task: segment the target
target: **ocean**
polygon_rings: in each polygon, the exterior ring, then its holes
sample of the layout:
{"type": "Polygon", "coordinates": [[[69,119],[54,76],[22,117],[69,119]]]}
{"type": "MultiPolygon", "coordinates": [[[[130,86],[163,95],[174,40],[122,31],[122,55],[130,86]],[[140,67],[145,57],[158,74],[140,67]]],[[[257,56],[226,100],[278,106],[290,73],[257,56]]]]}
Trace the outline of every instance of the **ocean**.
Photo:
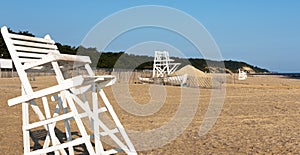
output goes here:
{"type": "Polygon", "coordinates": [[[251,74],[254,76],[270,76],[268,75],[273,76],[271,75],[280,76],[284,76],[288,78],[300,79],[300,73],[265,73],[259,74],[260,73],[256,74],[251,74]]]}

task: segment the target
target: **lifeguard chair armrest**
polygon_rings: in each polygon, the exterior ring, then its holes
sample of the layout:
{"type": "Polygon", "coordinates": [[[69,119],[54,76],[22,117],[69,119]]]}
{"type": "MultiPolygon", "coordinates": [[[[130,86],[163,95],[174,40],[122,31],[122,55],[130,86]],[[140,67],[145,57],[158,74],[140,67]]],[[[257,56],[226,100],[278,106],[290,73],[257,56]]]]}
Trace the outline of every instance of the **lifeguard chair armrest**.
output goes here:
{"type": "Polygon", "coordinates": [[[57,61],[69,61],[78,62],[86,64],[91,63],[90,57],[86,56],[73,55],[63,54],[51,52],[51,53],[48,54],[42,57],[42,59],[37,60],[37,61],[25,63],[24,65],[24,69],[28,69],[43,65],[44,64],[57,61]]]}
{"type": "Polygon", "coordinates": [[[69,89],[76,95],[83,93],[87,91],[91,88],[91,83],[95,83],[102,88],[105,87],[111,86],[111,85],[115,84],[116,80],[116,77],[112,75],[103,75],[99,76],[84,76],[84,82],[80,86],[69,89]]]}
{"type": "Polygon", "coordinates": [[[57,85],[47,88],[33,92],[32,94],[24,95],[10,99],[8,101],[8,105],[11,106],[15,105],[20,103],[27,102],[33,99],[38,98],[49,95],[55,93],[72,88],[73,87],[79,86],[83,83],[84,79],[83,76],[80,75],[73,78],[68,79],[63,81],[62,84],[57,85]]]}

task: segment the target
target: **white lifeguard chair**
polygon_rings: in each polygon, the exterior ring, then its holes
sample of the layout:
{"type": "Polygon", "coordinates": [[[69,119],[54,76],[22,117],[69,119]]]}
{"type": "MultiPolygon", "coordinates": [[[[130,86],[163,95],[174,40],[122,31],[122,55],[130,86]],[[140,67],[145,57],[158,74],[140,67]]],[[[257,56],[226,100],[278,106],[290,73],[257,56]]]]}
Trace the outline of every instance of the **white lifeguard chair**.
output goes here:
{"type": "Polygon", "coordinates": [[[167,51],[155,51],[154,61],[153,66],[153,71],[152,78],[165,77],[175,72],[178,67],[179,67],[180,63],[174,63],[174,60],[172,59],[170,59],[169,54],[167,51]]]}
{"type": "Polygon", "coordinates": [[[22,89],[22,95],[8,100],[8,105],[11,106],[22,103],[22,122],[24,153],[25,155],[42,154],[53,152],[56,154],[74,154],[74,147],[81,144],[85,145],[89,154],[111,154],[116,153],[121,150],[128,154],[136,154],[135,149],[118,118],[104,92],[102,88],[114,84],[116,80],[114,76],[109,75],[103,76],[95,76],[90,66],[91,61],[89,57],[72,55],[60,54],[54,41],[47,35],[43,38],[33,37],[9,33],[7,27],[1,27],[1,32],[18,74],[21,81],[22,89]],[[38,90],[34,90],[29,81],[27,76],[27,72],[32,69],[42,70],[45,69],[49,70],[50,68],[54,70],[56,77],[57,85],[38,90]],[[47,133],[42,149],[31,150],[30,145],[30,130],[39,127],[44,127],[47,133]],[[87,71],[88,75],[80,75],[73,77],[66,77],[59,62],[70,62],[74,64],[73,67],[84,67],[87,71]],[[67,141],[60,142],[54,130],[57,122],[61,121],[64,123],[67,141]],[[116,125],[116,129],[109,129],[107,125],[100,119],[99,114],[104,112],[108,112],[116,125]],[[121,148],[108,150],[104,149],[101,140],[103,136],[108,136],[121,148]],[[71,136],[71,128],[70,121],[74,119],[81,136],[75,139],[71,136]],[[29,115],[29,104],[37,115],[39,121],[30,122],[29,115]],[[93,128],[90,136],[88,134],[82,120],[84,118],[89,118],[88,124],[93,128]],[[92,101],[87,100],[86,96],[91,93],[92,101]],[[44,111],[44,115],[38,101],[40,98],[44,111]],[[54,103],[56,108],[52,110],[52,115],[50,109],[54,103]],[[119,132],[124,142],[115,134],[119,132]],[[84,111],[80,114],[77,107],[81,108],[84,111]],[[91,139],[95,141],[95,147],[92,146],[91,139]],[[99,101],[100,97],[102,100],[101,105],[99,101]],[[52,100],[49,102],[49,97],[52,100]]]}
{"type": "Polygon", "coordinates": [[[243,70],[239,69],[238,70],[239,74],[238,75],[238,80],[246,80],[247,78],[247,72],[243,70]]]}

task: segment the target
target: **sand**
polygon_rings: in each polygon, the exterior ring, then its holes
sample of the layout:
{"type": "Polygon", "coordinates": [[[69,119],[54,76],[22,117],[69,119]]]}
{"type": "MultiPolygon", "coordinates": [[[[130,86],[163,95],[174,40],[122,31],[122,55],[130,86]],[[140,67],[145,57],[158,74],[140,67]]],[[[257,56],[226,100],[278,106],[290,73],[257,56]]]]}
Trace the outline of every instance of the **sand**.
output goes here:
{"type": "MultiPolygon", "coordinates": [[[[211,89],[201,89],[199,97],[189,96],[185,96],[193,100],[199,99],[198,108],[195,109],[197,112],[188,127],[177,137],[169,143],[160,147],[138,152],[140,154],[298,154],[300,151],[300,111],[300,102],[299,98],[300,90],[300,80],[281,77],[270,76],[266,77],[249,77],[244,81],[236,81],[234,85],[230,79],[226,85],[226,95],[224,104],[221,113],[212,129],[205,136],[199,136],[198,132],[208,106],[211,95],[211,89]]],[[[0,154],[22,154],[21,104],[9,108],[6,101],[10,98],[20,95],[20,83],[18,78],[1,78],[0,83],[0,154]]],[[[170,121],[175,114],[179,107],[181,88],[166,85],[165,89],[167,93],[166,100],[161,108],[153,114],[148,116],[139,116],[128,113],[121,108],[113,95],[113,89],[107,87],[105,90],[115,110],[124,126],[127,130],[148,131],[152,129],[156,129],[170,121]]],[[[152,85],[144,84],[129,85],[130,94],[136,103],[143,105],[147,104],[151,99],[149,91],[152,85]]],[[[36,89],[44,87],[46,83],[54,83],[53,77],[36,77],[37,81],[32,82],[36,89]]],[[[153,145],[163,139],[167,135],[162,135],[152,142],[153,145]]],[[[77,154],[84,154],[84,148],[79,147],[75,150],[77,154]]],[[[44,141],[35,139],[37,143],[31,142],[33,146],[44,141]]],[[[58,125],[58,131],[64,131],[62,127],[58,125]]],[[[39,133],[36,130],[32,135],[39,133]]],[[[125,95],[120,92],[119,96],[125,95]]],[[[186,105],[191,104],[187,101],[186,105]]],[[[194,88],[185,88],[193,90],[194,88]]]]}
{"type": "Polygon", "coordinates": [[[202,71],[198,69],[191,65],[187,65],[183,67],[174,73],[174,74],[178,75],[182,75],[187,74],[190,76],[204,77],[208,77],[209,76],[202,71]]]}

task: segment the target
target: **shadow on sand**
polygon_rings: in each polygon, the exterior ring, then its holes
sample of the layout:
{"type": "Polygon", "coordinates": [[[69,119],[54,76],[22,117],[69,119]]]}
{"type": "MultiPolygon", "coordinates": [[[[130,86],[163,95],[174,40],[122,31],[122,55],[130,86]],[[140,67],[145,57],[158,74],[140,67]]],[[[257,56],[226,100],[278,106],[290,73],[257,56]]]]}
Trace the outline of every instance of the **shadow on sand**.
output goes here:
{"type": "MultiPolygon", "coordinates": [[[[34,144],[31,148],[33,150],[42,149],[43,147],[43,145],[47,135],[47,131],[44,129],[40,129],[42,130],[38,130],[30,131],[30,136],[34,144]]],[[[74,149],[75,154],[83,155],[87,155],[88,153],[88,152],[85,145],[83,144],[77,146],[75,146],[74,149]]],[[[61,143],[65,142],[66,140],[66,133],[56,128],[55,127],[55,132],[57,136],[57,137],[61,143]]],[[[71,132],[71,134],[73,138],[77,138],[81,137],[78,132],[71,132]]],[[[48,153],[48,155],[54,155],[54,153],[48,153]]],[[[68,153],[68,149],[65,149],[67,153],[68,153]]],[[[92,145],[94,145],[93,143],[92,145]]]]}

